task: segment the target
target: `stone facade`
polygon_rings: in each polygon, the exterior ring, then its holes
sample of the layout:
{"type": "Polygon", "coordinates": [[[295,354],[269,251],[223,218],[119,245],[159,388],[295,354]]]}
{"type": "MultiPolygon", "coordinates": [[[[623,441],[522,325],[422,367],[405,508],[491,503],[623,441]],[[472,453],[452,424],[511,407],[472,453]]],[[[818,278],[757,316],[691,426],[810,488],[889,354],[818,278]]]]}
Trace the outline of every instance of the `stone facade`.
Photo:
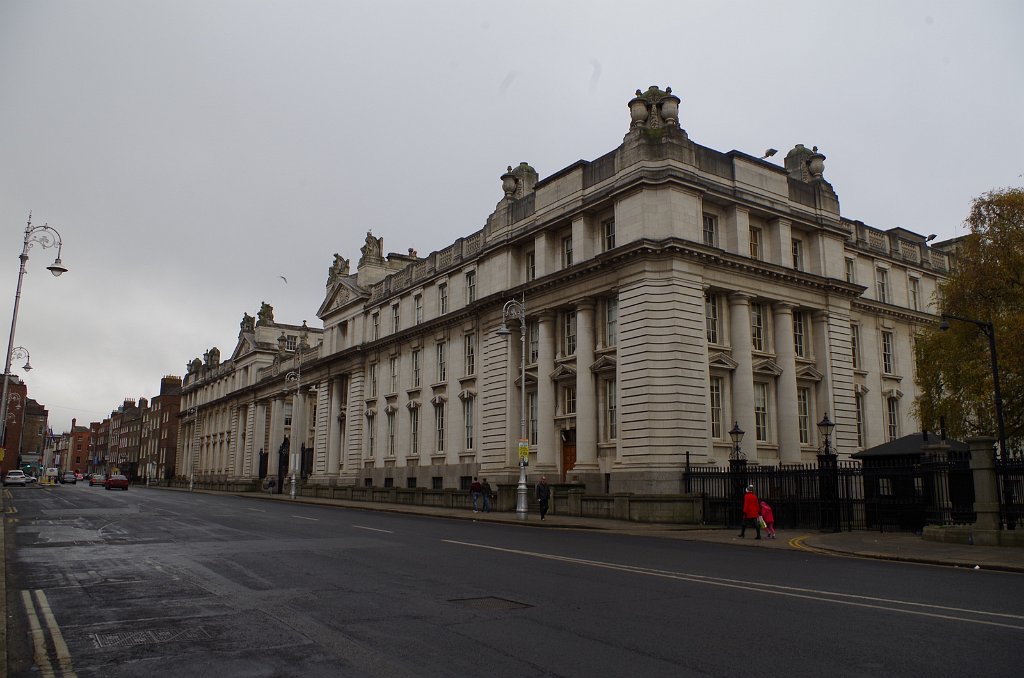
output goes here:
{"type": "Polygon", "coordinates": [[[257,323],[246,313],[235,351],[221,364],[218,353],[191,362],[184,386],[178,453],[179,476],[236,482],[295,471],[308,483],[413,487],[458,487],[477,474],[499,483],[516,481],[521,389],[525,386],[529,473],[585,483],[589,492],[679,493],[683,464],[725,464],[734,449],[728,433],[735,424],[745,432],[740,451],[753,464],[812,462],[822,445],[815,423],[826,414],[837,424],[831,442],[841,457],[918,429],[910,408],[915,395],[912,339],[919,327],[935,322],[933,296],[948,264],[946,254],[928,246],[924,237],[902,229],[883,231],[841,216],[838,195],[825,178],[825,154],[799,144],[786,155],[784,167],[735,151],[723,153],[693,143],[679,124],[679,97],[653,87],[628,102],[630,126],[618,148],[591,162],[581,161],[543,179],[525,162],[501,175],[502,196],[482,229],[426,256],[383,254],[383,240],[368,233],[355,273],[338,254],[328,272],[326,293],[317,313],[323,329],[277,324],[264,308],[257,323]],[[517,321],[503,317],[503,305],[512,298],[525,306],[526,342],[519,341],[517,321]],[[520,375],[521,345],[525,345],[525,385],[520,375]],[[511,337],[495,333],[508,319],[511,337]]]}

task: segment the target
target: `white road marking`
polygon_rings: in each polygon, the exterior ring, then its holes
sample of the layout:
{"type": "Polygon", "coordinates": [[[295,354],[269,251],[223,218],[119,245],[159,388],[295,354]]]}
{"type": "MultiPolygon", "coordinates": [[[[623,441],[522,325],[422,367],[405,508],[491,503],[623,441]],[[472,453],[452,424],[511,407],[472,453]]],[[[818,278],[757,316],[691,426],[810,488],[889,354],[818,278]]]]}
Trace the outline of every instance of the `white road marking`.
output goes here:
{"type": "Polygon", "coordinates": [[[319,521],[319,519],[315,518],[305,517],[307,516],[296,515],[292,515],[291,517],[308,520],[311,521],[319,521]]]}
{"type": "Polygon", "coordinates": [[[353,528],[366,530],[387,533],[392,535],[394,531],[382,529],[363,526],[357,525],[352,525],[353,528]]]}
{"type": "Polygon", "coordinates": [[[820,590],[760,583],[687,573],[674,572],[606,562],[581,559],[529,551],[484,545],[454,540],[441,540],[446,543],[568,563],[709,585],[810,600],[949,620],[1007,628],[1024,631],[1024,615],[993,612],[842,593],[820,590]],[[894,605],[899,605],[955,613],[960,613],[1019,621],[1019,625],[912,609],[903,609],[894,605]]]}

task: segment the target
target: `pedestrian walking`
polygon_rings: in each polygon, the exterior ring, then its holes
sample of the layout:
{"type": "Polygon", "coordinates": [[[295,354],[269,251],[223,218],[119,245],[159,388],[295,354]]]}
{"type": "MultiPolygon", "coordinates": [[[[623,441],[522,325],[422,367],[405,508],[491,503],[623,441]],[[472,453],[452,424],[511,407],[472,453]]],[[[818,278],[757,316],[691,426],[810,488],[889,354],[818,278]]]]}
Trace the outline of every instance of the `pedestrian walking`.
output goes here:
{"type": "Polygon", "coordinates": [[[480,501],[483,488],[478,478],[474,476],[472,482],[470,490],[472,502],[472,508],[473,512],[479,512],[478,506],[480,501]]]}
{"type": "Polygon", "coordinates": [[[757,519],[761,514],[760,503],[755,493],[752,485],[748,485],[745,492],[743,499],[741,530],[738,536],[741,538],[745,538],[745,531],[748,525],[753,526],[756,531],[756,540],[761,540],[761,529],[757,519]]]}
{"type": "Polygon", "coordinates": [[[762,500],[760,503],[761,514],[766,526],[767,538],[772,539],[776,539],[776,533],[774,525],[774,520],[773,511],[770,505],[766,501],[762,500]]]}
{"type": "Polygon", "coordinates": [[[538,502],[540,511],[540,516],[541,520],[544,520],[549,507],[550,493],[550,488],[547,483],[546,476],[541,476],[540,480],[535,489],[536,498],[538,502]]]}
{"type": "Polygon", "coordinates": [[[483,509],[484,512],[490,512],[491,510],[492,489],[485,476],[482,480],[481,487],[482,485],[483,509]]]}

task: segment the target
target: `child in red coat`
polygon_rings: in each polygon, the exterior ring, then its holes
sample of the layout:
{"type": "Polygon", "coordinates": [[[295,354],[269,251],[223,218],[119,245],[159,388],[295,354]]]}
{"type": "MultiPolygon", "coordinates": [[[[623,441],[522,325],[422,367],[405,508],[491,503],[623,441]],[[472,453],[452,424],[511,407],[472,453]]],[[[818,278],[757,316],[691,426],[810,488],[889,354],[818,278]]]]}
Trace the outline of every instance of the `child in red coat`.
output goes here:
{"type": "Polygon", "coordinates": [[[774,526],[774,520],[772,508],[770,506],[767,502],[762,500],[760,502],[761,516],[765,522],[766,526],[767,536],[770,539],[776,539],[776,532],[774,526]]]}

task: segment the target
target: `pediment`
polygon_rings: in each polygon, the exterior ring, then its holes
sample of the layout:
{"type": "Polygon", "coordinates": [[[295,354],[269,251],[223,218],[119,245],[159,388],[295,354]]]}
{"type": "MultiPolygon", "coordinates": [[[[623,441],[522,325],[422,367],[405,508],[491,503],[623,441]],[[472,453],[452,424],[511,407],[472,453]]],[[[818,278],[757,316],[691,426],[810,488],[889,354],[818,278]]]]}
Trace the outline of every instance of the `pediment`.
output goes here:
{"type": "Polygon", "coordinates": [[[783,374],[783,370],[773,361],[769,359],[763,359],[753,363],[753,373],[757,374],[774,376],[776,377],[783,374]]]}
{"type": "Polygon", "coordinates": [[[591,366],[591,371],[595,373],[610,372],[615,372],[617,368],[617,360],[615,356],[607,355],[601,355],[591,366]]]}
{"type": "Polygon", "coordinates": [[[797,379],[818,382],[822,380],[824,375],[812,365],[804,365],[797,368],[796,373],[797,379]]]}
{"type": "Polygon", "coordinates": [[[361,301],[369,297],[369,294],[345,278],[341,278],[335,282],[333,286],[328,292],[323,302],[317,312],[318,317],[323,318],[331,312],[357,301],[361,301]]]}
{"type": "Polygon", "coordinates": [[[719,369],[734,370],[739,364],[727,354],[722,352],[709,353],[709,367],[719,369]]]}
{"type": "Polygon", "coordinates": [[[564,380],[576,380],[577,371],[572,367],[564,364],[559,366],[550,374],[550,379],[557,381],[564,380]]]}
{"type": "Polygon", "coordinates": [[[256,347],[255,334],[243,332],[240,335],[236,346],[231,355],[230,360],[235,361],[244,356],[254,351],[256,347]]]}

